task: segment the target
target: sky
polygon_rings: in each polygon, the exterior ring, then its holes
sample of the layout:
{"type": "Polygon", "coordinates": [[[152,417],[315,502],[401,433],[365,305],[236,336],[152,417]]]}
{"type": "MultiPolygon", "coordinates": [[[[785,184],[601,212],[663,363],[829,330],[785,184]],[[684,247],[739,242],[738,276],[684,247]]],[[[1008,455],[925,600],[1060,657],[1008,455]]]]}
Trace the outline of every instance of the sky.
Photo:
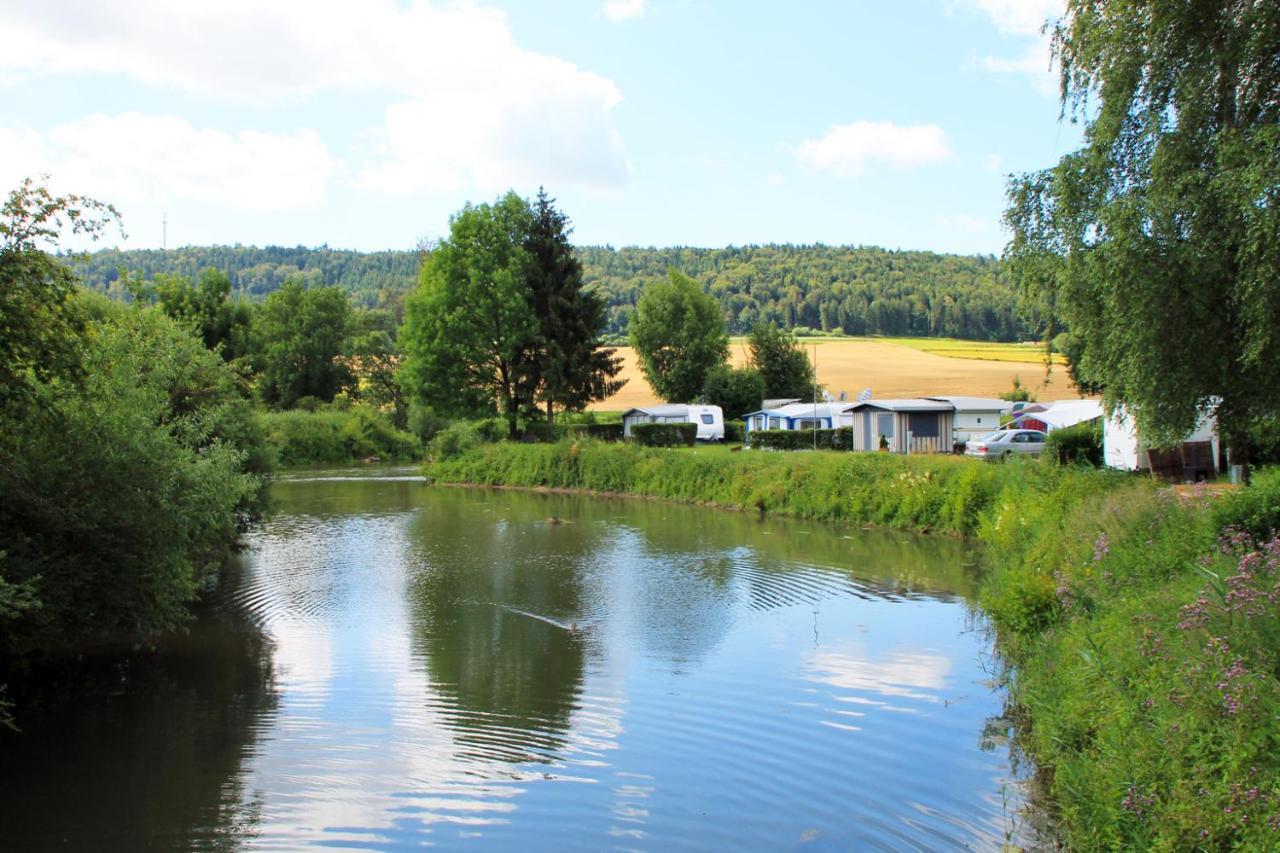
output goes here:
{"type": "Polygon", "coordinates": [[[126,236],[110,232],[102,244],[134,248],[214,244],[330,246],[363,250],[404,249],[448,235],[449,217],[467,202],[489,202],[511,189],[529,198],[543,185],[572,220],[577,244],[716,247],[763,243],[826,243],[998,255],[1008,238],[1000,223],[1008,175],[1050,166],[1080,144],[1080,128],[1062,120],[1043,22],[1061,13],[1062,0],[795,0],[789,3],[694,0],[495,0],[467,3],[313,0],[114,0],[6,0],[0,38],[0,189],[44,173],[56,191],[90,195],[118,206],[126,236]]]}

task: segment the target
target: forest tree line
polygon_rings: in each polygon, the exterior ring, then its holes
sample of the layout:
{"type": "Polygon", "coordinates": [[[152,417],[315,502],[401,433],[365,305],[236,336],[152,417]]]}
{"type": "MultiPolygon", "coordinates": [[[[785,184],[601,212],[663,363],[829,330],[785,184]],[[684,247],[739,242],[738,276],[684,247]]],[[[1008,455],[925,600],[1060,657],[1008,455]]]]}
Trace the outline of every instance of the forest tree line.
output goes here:
{"type": "MultiPolygon", "coordinates": [[[[812,245],[765,245],[717,249],[577,246],[585,285],[597,291],[606,304],[606,339],[621,344],[641,293],[675,269],[699,282],[719,302],[730,334],[746,334],[758,323],[855,335],[929,336],[1001,341],[1034,339],[1041,331],[1035,316],[1024,312],[1017,290],[995,258],[859,247],[812,245]]],[[[167,273],[195,279],[206,269],[219,269],[229,277],[235,296],[259,300],[292,279],[308,285],[340,286],[358,307],[400,309],[405,295],[415,287],[426,251],[361,252],[321,247],[192,246],[166,250],[101,250],[73,263],[85,286],[99,290],[118,289],[121,269],[148,279],[167,273]]]]}

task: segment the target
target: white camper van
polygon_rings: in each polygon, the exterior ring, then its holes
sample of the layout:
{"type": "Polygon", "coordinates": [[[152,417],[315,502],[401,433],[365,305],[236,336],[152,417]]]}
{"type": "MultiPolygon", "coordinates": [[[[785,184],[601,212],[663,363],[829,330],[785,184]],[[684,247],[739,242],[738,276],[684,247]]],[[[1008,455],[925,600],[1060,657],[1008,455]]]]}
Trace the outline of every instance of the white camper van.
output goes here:
{"type": "Polygon", "coordinates": [[[723,414],[720,406],[689,404],[665,404],[631,409],[623,414],[623,422],[624,436],[631,437],[633,425],[640,423],[693,423],[697,425],[697,440],[711,442],[723,441],[725,434],[723,414]]]}

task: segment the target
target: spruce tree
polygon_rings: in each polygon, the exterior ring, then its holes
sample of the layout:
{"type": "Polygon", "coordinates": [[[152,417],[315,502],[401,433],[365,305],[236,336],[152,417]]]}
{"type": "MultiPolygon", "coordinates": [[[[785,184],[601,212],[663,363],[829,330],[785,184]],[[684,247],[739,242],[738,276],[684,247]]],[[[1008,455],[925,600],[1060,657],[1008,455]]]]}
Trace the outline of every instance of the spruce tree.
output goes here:
{"type": "Polygon", "coordinates": [[[567,217],[555,207],[554,200],[540,187],[524,247],[530,258],[527,276],[529,297],[540,328],[539,352],[536,358],[541,384],[537,397],[544,404],[548,422],[553,421],[555,409],[578,410],[591,402],[607,398],[621,388],[625,381],[614,379],[621,369],[621,359],[613,348],[600,348],[599,337],[607,323],[606,304],[595,293],[584,289],[582,265],[569,241],[571,230],[567,217]]]}

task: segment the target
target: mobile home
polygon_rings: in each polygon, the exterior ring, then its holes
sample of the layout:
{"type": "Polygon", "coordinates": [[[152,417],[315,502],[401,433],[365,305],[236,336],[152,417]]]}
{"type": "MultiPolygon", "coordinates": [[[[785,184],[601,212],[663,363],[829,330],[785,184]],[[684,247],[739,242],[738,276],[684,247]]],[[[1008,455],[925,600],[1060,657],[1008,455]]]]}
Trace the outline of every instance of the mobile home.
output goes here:
{"type": "Polygon", "coordinates": [[[693,423],[697,425],[697,439],[701,441],[723,441],[725,433],[723,413],[720,406],[691,404],[666,404],[632,409],[624,413],[622,419],[624,436],[631,437],[633,425],[640,423],[693,423]]]}
{"type": "Polygon", "coordinates": [[[765,430],[792,430],[829,429],[852,425],[852,421],[846,412],[853,404],[846,403],[793,403],[771,408],[767,407],[742,416],[746,426],[747,440],[749,444],[751,432],[765,430]]]}
{"type": "Polygon", "coordinates": [[[1004,417],[1013,410],[1013,404],[1002,399],[964,396],[934,396],[927,399],[951,404],[955,410],[953,417],[953,441],[957,444],[964,444],[972,438],[977,438],[1000,428],[1004,417]]]}

